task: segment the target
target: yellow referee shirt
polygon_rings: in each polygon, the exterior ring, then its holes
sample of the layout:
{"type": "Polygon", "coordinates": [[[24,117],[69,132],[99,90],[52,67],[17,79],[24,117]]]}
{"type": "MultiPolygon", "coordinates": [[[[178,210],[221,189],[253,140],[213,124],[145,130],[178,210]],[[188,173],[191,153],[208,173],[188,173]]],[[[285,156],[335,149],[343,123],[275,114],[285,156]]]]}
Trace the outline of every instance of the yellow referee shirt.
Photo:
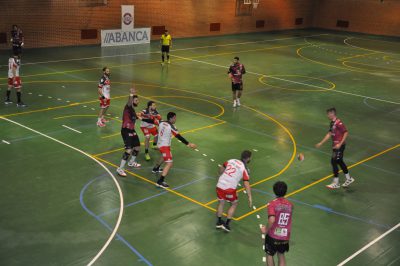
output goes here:
{"type": "Polygon", "coordinates": [[[162,45],[165,46],[170,46],[172,38],[170,34],[166,35],[164,33],[161,37],[162,45]]]}

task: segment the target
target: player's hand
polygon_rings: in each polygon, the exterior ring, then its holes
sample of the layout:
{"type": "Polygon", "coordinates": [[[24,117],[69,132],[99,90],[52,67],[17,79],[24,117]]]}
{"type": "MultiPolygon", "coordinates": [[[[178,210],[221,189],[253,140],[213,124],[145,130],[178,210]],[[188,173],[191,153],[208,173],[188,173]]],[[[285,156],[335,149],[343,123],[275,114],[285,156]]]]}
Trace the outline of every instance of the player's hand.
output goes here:
{"type": "Polygon", "coordinates": [[[322,143],[318,143],[314,146],[317,148],[320,148],[322,145],[322,143]]]}
{"type": "Polygon", "coordinates": [[[142,113],[136,113],[136,115],[137,119],[142,120],[143,118],[142,113]]]}
{"type": "Polygon", "coordinates": [[[268,231],[266,226],[264,225],[262,225],[260,229],[262,233],[262,234],[266,234],[267,232],[268,231]]]}
{"type": "Polygon", "coordinates": [[[337,144],[332,148],[336,149],[340,149],[341,145],[342,144],[337,144]]]}
{"type": "Polygon", "coordinates": [[[21,46],[24,46],[24,42],[23,43],[22,41],[21,46]]]}
{"type": "Polygon", "coordinates": [[[196,149],[197,147],[197,145],[193,143],[189,143],[187,146],[192,149],[196,149]]]}

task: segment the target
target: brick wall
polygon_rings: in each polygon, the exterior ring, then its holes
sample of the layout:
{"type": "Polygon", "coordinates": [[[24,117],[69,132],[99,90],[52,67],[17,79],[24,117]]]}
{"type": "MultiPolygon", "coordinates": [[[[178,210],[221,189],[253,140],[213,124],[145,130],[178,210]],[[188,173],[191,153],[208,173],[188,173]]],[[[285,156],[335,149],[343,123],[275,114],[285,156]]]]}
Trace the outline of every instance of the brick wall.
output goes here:
{"type": "Polygon", "coordinates": [[[378,0],[316,0],[314,8],[314,27],[322,28],[366,33],[382,35],[400,36],[400,0],[378,0]],[[348,21],[349,24],[348,28],[337,27],[337,20],[348,21]]]}
{"type": "Polygon", "coordinates": [[[235,16],[236,0],[108,0],[107,6],[85,7],[81,5],[86,0],[12,0],[2,6],[3,10],[0,20],[0,33],[6,32],[8,36],[12,24],[18,24],[24,31],[26,47],[39,47],[69,45],[95,44],[100,42],[100,30],[97,39],[81,39],[81,29],[113,29],[120,28],[120,4],[135,4],[135,27],[146,26],[166,26],[175,37],[203,36],[247,32],[287,29],[308,27],[312,26],[312,2],[308,0],[261,0],[258,9],[254,10],[252,16],[235,16]],[[210,23],[221,23],[220,31],[210,32],[210,23]],[[261,28],[256,28],[256,20],[265,20],[265,26],[261,28]],[[298,16],[305,19],[302,25],[295,25],[295,20],[298,16]]]}

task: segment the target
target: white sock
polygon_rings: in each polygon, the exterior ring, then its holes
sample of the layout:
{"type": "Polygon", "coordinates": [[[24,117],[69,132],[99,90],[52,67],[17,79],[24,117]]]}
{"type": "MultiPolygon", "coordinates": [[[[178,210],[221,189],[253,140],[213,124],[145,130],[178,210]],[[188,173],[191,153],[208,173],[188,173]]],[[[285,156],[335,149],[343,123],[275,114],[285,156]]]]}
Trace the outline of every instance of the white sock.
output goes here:
{"type": "Polygon", "coordinates": [[[238,97],[237,102],[238,103],[240,103],[240,99],[238,97]]]}
{"type": "Polygon", "coordinates": [[[101,117],[99,117],[98,120],[98,122],[101,122],[101,117]]]}
{"type": "Polygon", "coordinates": [[[333,179],[333,183],[338,184],[339,184],[339,179],[340,178],[336,177],[334,178],[333,179]]]}
{"type": "Polygon", "coordinates": [[[119,168],[123,170],[125,166],[127,161],[125,160],[121,160],[120,167],[119,168]]]}
{"type": "Polygon", "coordinates": [[[236,100],[232,101],[234,102],[235,105],[237,101],[236,100]]]}
{"type": "Polygon", "coordinates": [[[132,164],[136,161],[136,156],[134,156],[132,155],[130,160],[129,163],[132,164]]]}
{"type": "Polygon", "coordinates": [[[346,179],[349,179],[347,180],[351,179],[351,177],[349,173],[345,174],[346,179]]]}

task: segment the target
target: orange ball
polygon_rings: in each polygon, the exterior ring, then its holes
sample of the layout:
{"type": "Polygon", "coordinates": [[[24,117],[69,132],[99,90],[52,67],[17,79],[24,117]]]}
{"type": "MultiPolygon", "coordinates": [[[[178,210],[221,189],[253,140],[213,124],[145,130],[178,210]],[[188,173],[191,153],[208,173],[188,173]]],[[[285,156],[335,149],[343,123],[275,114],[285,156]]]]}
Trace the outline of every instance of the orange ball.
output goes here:
{"type": "Polygon", "coordinates": [[[299,161],[303,161],[305,158],[303,153],[299,153],[297,157],[299,161]]]}

